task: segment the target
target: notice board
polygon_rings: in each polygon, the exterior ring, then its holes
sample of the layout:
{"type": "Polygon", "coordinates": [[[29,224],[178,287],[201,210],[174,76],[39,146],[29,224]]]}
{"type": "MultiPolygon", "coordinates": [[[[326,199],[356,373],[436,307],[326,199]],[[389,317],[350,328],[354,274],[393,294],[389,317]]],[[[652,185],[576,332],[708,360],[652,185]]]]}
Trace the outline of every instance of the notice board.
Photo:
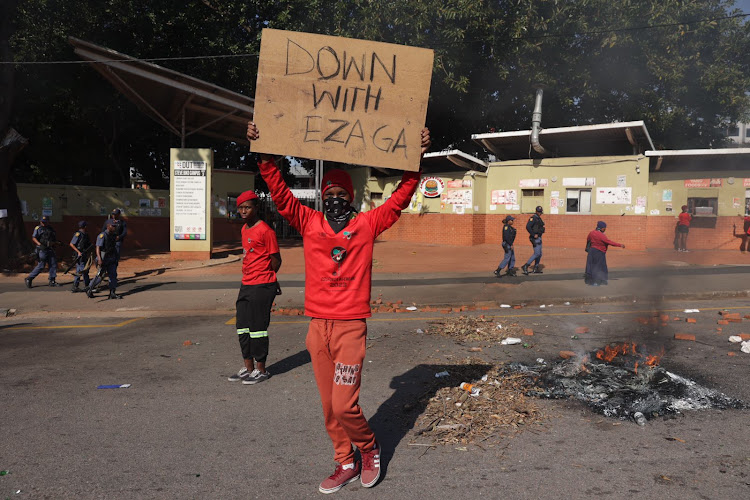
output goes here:
{"type": "Polygon", "coordinates": [[[251,144],[252,151],[414,171],[419,169],[421,146],[420,132],[425,122],[432,73],[434,54],[432,50],[356,39],[270,29],[263,29],[256,89],[254,119],[262,136],[251,144]]]}

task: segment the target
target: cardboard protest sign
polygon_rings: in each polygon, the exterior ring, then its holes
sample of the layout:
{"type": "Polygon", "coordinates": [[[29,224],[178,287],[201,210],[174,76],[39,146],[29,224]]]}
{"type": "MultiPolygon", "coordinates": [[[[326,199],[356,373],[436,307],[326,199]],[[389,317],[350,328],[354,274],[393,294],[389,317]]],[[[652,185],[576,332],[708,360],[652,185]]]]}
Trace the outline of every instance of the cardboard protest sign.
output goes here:
{"type": "Polygon", "coordinates": [[[255,101],[254,119],[261,132],[261,137],[251,145],[253,151],[415,171],[419,168],[420,152],[420,132],[425,122],[434,56],[433,50],[361,40],[269,29],[263,29],[255,101]]]}

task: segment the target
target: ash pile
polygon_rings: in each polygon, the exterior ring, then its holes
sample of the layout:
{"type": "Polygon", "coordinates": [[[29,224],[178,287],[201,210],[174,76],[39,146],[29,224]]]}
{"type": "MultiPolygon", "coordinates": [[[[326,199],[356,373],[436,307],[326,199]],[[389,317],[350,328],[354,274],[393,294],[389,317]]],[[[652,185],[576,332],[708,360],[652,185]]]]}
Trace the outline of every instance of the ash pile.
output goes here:
{"type": "Polygon", "coordinates": [[[525,365],[518,363],[509,363],[508,368],[513,371],[526,374],[535,387],[527,391],[528,395],[547,398],[572,398],[582,401],[598,413],[623,420],[632,419],[639,423],[661,416],[674,415],[686,410],[715,409],[745,409],[749,406],[742,401],[701,385],[658,366],[658,356],[645,356],[640,353],[638,346],[625,344],[620,346],[608,346],[604,349],[549,364],[525,365]],[[610,355],[614,351],[621,355],[610,355]]]}

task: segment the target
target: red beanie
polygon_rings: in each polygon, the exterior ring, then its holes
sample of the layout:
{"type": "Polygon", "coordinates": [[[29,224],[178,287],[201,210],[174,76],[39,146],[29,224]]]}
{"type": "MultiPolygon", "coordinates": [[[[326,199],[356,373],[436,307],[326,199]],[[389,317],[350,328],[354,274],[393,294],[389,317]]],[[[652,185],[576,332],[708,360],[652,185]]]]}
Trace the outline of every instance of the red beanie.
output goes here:
{"type": "Polygon", "coordinates": [[[335,169],[327,172],[323,177],[321,185],[321,195],[325,194],[326,190],[332,187],[340,187],[347,191],[352,199],[354,198],[354,193],[352,181],[350,176],[346,171],[335,169]]]}
{"type": "Polygon", "coordinates": [[[243,203],[250,200],[258,199],[258,198],[257,194],[253,191],[245,191],[237,197],[236,204],[238,207],[243,203]]]}

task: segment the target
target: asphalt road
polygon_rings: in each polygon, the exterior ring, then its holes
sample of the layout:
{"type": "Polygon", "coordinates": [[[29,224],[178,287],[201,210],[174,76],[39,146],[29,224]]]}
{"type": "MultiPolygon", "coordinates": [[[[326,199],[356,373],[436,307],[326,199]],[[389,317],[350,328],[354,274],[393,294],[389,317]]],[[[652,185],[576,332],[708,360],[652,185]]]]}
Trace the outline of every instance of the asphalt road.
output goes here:
{"type": "MultiPolygon", "coordinates": [[[[240,367],[241,361],[230,314],[211,314],[152,317],[117,315],[90,320],[67,317],[19,317],[0,320],[0,470],[11,471],[0,479],[0,498],[153,499],[176,498],[317,498],[317,484],[333,471],[332,448],[324,429],[314,378],[304,343],[307,321],[303,318],[274,317],[271,329],[270,381],[252,387],[225,380],[240,367]],[[132,384],[129,389],[96,389],[101,384],[132,384]]],[[[726,339],[747,329],[745,323],[731,323],[716,332],[719,309],[750,314],[746,301],[725,299],[713,301],[579,305],[485,311],[502,323],[534,329],[528,348],[501,345],[495,341],[461,344],[447,337],[416,332],[442,316],[381,314],[370,320],[361,403],[383,446],[384,479],[370,491],[353,482],[335,495],[344,498],[456,499],[473,497],[523,499],[594,498],[748,498],[750,491],[750,441],[746,440],[747,410],[710,410],[686,412],[675,418],[650,420],[645,427],[600,416],[575,401],[543,400],[537,402],[549,418],[541,425],[522,429],[506,438],[476,446],[412,446],[415,422],[423,408],[404,409],[436,381],[434,375],[469,357],[491,364],[510,361],[533,363],[538,357],[553,361],[561,349],[583,351],[598,348],[611,341],[633,341],[664,349],[663,367],[732,396],[750,402],[747,379],[750,357],[726,339]],[[634,320],[655,310],[683,318],[663,326],[641,325],[634,320]],[[684,322],[684,308],[700,308],[695,325],[684,322]],[[675,332],[696,334],[698,342],[673,341],[675,332]],[[579,325],[590,330],[571,339],[579,325]]]]}

